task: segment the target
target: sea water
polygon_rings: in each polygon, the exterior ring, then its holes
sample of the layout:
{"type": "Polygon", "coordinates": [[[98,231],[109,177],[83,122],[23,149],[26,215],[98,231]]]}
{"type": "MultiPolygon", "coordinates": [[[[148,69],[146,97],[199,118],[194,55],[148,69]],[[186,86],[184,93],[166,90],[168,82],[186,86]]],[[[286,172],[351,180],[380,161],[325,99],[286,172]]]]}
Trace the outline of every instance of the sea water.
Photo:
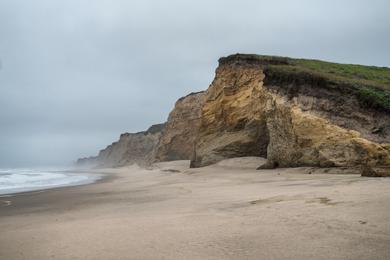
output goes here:
{"type": "Polygon", "coordinates": [[[91,183],[101,178],[101,175],[80,172],[59,170],[57,169],[44,170],[32,169],[0,169],[0,194],[6,194],[30,191],[46,189],[58,187],[79,185],[91,183]]]}

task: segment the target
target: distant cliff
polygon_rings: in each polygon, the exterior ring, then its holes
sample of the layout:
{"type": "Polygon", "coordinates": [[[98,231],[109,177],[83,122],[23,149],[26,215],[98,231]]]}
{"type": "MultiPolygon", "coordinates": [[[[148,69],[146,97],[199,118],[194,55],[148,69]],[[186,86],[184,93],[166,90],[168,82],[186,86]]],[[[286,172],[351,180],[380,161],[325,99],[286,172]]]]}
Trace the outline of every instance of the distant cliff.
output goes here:
{"type": "Polygon", "coordinates": [[[201,109],[203,105],[205,97],[205,91],[192,93],[179,99],[170,114],[166,123],[152,126],[147,131],[136,133],[126,133],[121,135],[119,141],[115,142],[99,152],[98,156],[84,158],[78,159],[77,165],[82,166],[91,166],[104,167],[121,166],[135,163],[142,166],[147,166],[154,162],[162,161],[181,160],[190,160],[193,154],[197,135],[200,124],[201,109]]]}
{"type": "Polygon", "coordinates": [[[96,157],[81,158],[77,161],[77,165],[113,167],[122,166],[135,163],[142,166],[150,163],[154,160],[155,154],[155,148],[159,141],[164,124],[158,124],[150,127],[148,130],[136,133],[127,133],[121,134],[119,140],[106,147],[105,149],[101,150],[96,157]]]}
{"type": "Polygon", "coordinates": [[[351,167],[362,165],[390,167],[390,68],[383,68],[340,64],[311,60],[302,60],[280,57],[236,54],[220,59],[214,80],[206,92],[192,93],[178,100],[164,127],[153,133],[149,130],[141,133],[121,135],[120,140],[100,152],[98,156],[79,160],[80,165],[86,162],[109,166],[118,166],[132,163],[145,164],[156,161],[191,159],[191,167],[199,167],[211,164],[226,158],[246,156],[264,156],[269,160],[263,167],[317,166],[324,167],[342,166],[351,167]]]}

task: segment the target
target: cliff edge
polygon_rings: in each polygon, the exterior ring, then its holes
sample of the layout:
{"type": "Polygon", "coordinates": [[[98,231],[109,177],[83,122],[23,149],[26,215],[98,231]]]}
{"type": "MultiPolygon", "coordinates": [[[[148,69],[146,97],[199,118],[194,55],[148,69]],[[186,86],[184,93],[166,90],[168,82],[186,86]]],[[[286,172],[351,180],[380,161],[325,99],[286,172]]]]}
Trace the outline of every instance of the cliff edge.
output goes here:
{"type": "Polygon", "coordinates": [[[389,137],[390,125],[390,73],[390,69],[355,65],[346,65],[310,60],[295,60],[289,58],[238,54],[220,59],[215,78],[206,93],[206,100],[202,110],[201,123],[191,164],[194,168],[214,163],[225,158],[244,156],[262,156],[268,159],[267,167],[316,166],[356,166],[364,163],[370,165],[390,165],[389,137]]]}
{"type": "Polygon", "coordinates": [[[237,54],[221,58],[213,81],[206,91],[190,94],[178,100],[169,116],[166,124],[155,127],[155,131],[150,130],[133,134],[122,134],[119,140],[100,152],[98,156],[79,160],[79,165],[87,162],[107,166],[117,166],[134,163],[143,164],[160,161],[191,159],[191,167],[202,167],[227,158],[249,156],[259,156],[267,158],[267,163],[262,168],[306,166],[325,167],[363,167],[369,175],[372,167],[379,167],[385,171],[390,167],[390,69],[370,66],[341,64],[312,60],[245,54],[237,54]]]}

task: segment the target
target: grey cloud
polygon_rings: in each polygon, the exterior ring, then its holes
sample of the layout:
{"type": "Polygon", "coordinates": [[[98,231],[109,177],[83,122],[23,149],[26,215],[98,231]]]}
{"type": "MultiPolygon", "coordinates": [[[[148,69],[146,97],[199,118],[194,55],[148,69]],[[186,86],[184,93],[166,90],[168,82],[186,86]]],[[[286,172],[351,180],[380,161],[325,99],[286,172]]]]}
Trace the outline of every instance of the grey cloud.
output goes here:
{"type": "Polygon", "coordinates": [[[211,81],[219,57],[233,53],[241,52],[324,59],[338,62],[390,66],[389,2],[380,0],[362,1],[314,1],[310,0],[244,1],[180,1],[70,0],[66,1],[42,0],[29,1],[15,0],[2,0],[0,4],[0,58],[2,65],[0,72],[0,167],[67,163],[80,156],[91,155],[116,139],[121,132],[143,130],[151,124],[164,121],[177,98],[190,92],[206,89],[211,81]]]}

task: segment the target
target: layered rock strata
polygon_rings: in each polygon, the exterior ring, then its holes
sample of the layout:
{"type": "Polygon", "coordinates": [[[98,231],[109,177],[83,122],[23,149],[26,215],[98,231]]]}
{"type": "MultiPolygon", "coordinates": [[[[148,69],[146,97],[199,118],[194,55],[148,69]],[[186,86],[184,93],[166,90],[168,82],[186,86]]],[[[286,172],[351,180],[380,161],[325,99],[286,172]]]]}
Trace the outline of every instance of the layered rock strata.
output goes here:
{"type": "Polygon", "coordinates": [[[204,103],[205,95],[204,91],[193,93],[179,99],[176,103],[174,108],[169,115],[169,116],[156,150],[155,161],[161,161],[184,160],[189,160],[193,154],[196,136],[197,136],[200,124],[201,110],[204,103]]]}
{"type": "Polygon", "coordinates": [[[244,156],[265,156],[268,160],[266,167],[317,166],[355,166],[363,163],[371,165],[390,165],[390,151],[385,143],[390,141],[388,131],[390,124],[390,114],[385,110],[364,107],[356,95],[341,93],[338,84],[314,75],[305,75],[301,77],[284,77],[270,66],[285,65],[289,61],[282,58],[268,60],[254,55],[235,55],[221,59],[214,79],[206,94],[206,100],[202,110],[201,123],[191,164],[194,168],[214,163],[225,158],[244,156]]]}
{"type": "MultiPolygon", "coordinates": [[[[169,116],[166,124],[155,126],[144,132],[132,134],[122,134],[119,140],[100,152],[98,156],[78,160],[80,164],[91,164],[105,166],[119,166],[134,163],[145,165],[155,161],[165,161],[191,159],[191,167],[205,166],[227,158],[249,156],[260,156],[268,159],[263,168],[304,166],[364,169],[365,175],[384,176],[390,167],[390,102],[389,85],[381,86],[382,82],[386,82],[386,74],[378,74],[374,80],[359,79],[367,75],[357,73],[362,67],[352,67],[352,77],[346,71],[344,65],[305,60],[296,60],[278,57],[237,54],[220,59],[214,80],[206,92],[192,93],[178,100],[169,116]],[[330,68],[329,73],[319,66],[330,68]]],[[[374,74],[387,68],[374,69],[363,66],[363,70],[368,70],[374,74]]]]}

